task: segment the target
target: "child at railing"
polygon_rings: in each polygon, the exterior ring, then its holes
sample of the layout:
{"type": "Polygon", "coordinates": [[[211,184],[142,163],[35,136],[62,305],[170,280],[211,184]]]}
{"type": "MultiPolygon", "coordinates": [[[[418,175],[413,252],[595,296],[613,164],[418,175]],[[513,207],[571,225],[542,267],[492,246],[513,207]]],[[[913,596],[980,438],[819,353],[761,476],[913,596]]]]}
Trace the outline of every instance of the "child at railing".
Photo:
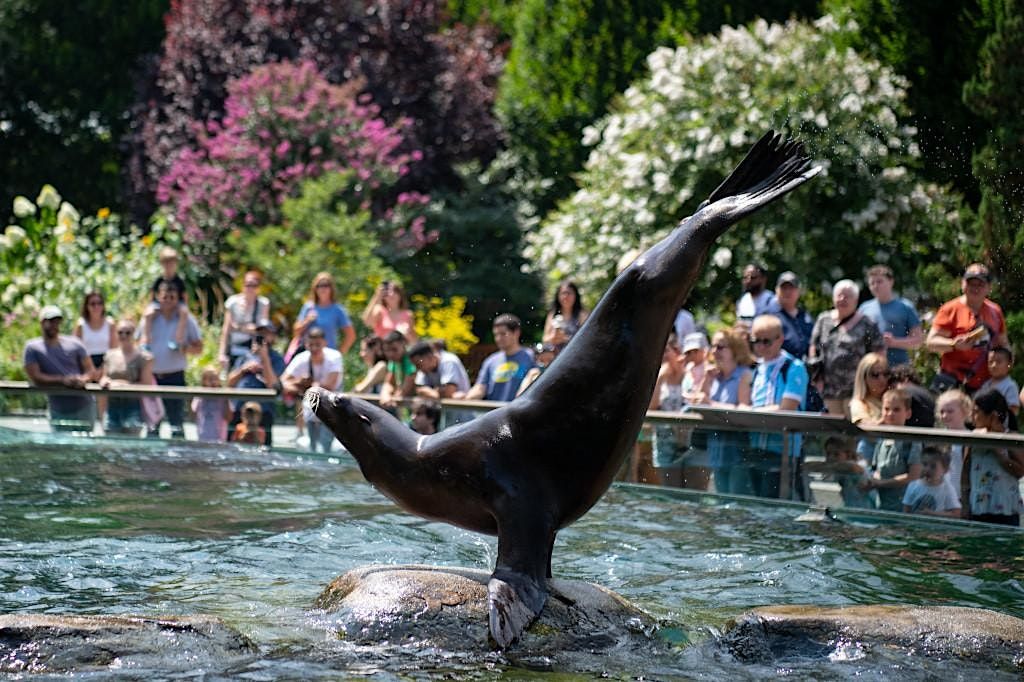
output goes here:
{"type": "MultiPolygon", "coordinates": [[[[965,453],[965,481],[969,487],[962,491],[962,498],[969,506],[971,520],[1015,526],[1020,526],[1020,514],[1023,507],[1019,487],[1019,480],[1024,474],[1024,450],[986,446],[969,447],[965,453]]],[[[990,389],[975,394],[973,418],[976,433],[1005,433],[1016,429],[1016,420],[1004,398],[998,391],[990,389]]]]}
{"type": "Polygon", "coordinates": [[[440,426],[441,406],[439,402],[428,398],[415,398],[412,403],[410,427],[418,433],[425,435],[431,435],[437,432],[440,426]]]}
{"type": "MultiPolygon", "coordinates": [[[[971,429],[967,422],[973,412],[973,401],[967,394],[958,389],[950,389],[939,395],[936,401],[936,422],[949,430],[967,431],[971,429]]],[[[961,442],[949,446],[949,452],[950,456],[946,478],[952,485],[957,495],[958,501],[963,502],[960,497],[961,479],[964,457],[964,446],[961,442]]]]}
{"type": "Polygon", "coordinates": [[[946,477],[949,469],[950,455],[945,449],[934,446],[928,446],[923,449],[921,457],[922,465],[922,476],[908,485],[902,501],[903,511],[908,513],[959,518],[961,512],[961,506],[957,492],[946,477]]]}
{"type": "MultiPolygon", "coordinates": [[[[877,442],[872,461],[875,475],[861,482],[860,486],[863,491],[878,490],[879,506],[882,510],[901,511],[903,496],[907,485],[921,476],[921,443],[907,440],[885,439],[877,442]]],[[[911,397],[904,389],[894,388],[885,392],[883,399],[882,424],[888,426],[904,426],[911,413],[911,397]]]]}
{"type": "Polygon", "coordinates": [[[259,402],[250,401],[243,404],[241,412],[242,419],[236,426],[233,436],[233,441],[240,443],[247,443],[261,445],[266,441],[265,431],[261,425],[263,411],[259,402]]]}
{"type": "MultiPolygon", "coordinates": [[[[227,437],[227,426],[232,414],[230,401],[225,398],[211,397],[194,397],[191,403],[191,407],[195,415],[199,441],[206,442],[225,442],[227,437]]],[[[208,366],[202,370],[201,381],[203,387],[212,388],[221,388],[219,368],[208,366]]]]}
{"type": "Polygon", "coordinates": [[[824,446],[828,474],[840,487],[844,506],[852,508],[873,508],[877,506],[873,494],[861,489],[861,483],[870,477],[864,462],[858,455],[854,442],[850,439],[832,436],[825,441],[824,446]]]}

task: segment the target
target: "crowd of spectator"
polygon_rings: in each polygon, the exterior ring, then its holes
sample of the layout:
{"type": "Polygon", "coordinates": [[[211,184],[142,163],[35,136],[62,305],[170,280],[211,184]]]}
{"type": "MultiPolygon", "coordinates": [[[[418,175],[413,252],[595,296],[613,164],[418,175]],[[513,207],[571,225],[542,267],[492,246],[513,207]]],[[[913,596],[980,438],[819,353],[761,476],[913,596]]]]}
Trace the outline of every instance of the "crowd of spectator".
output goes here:
{"type": "MultiPolygon", "coordinates": [[[[868,269],[865,280],[872,296],[862,302],[859,283],[845,278],[832,285],[832,308],[813,318],[801,305],[800,276],[788,270],[778,275],[774,292],[767,290],[767,271],[755,263],[743,269],[743,293],[736,302],[734,327],[716,330],[706,358],[707,339],[689,311],[680,311],[668,341],[650,408],[673,411],[707,406],[768,411],[809,411],[838,415],[861,427],[940,427],[980,433],[1017,431],[1015,416],[1024,396],[1010,375],[1013,357],[1001,308],[988,298],[992,280],[985,265],[971,264],[961,278],[962,295],[941,306],[926,338],[921,319],[911,302],[896,295],[894,272],[882,263],[868,269]],[[939,371],[929,386],[921,385],[910,354],[922,347],[936,356],[939,371]]],[[[643,464],[634,467],[635,475],[652,482],[707,490],[709,481],[692,470],[704,468],[717,492],[809,500],[809,474],[838,485],[844,506],[960,517],[1019,526],[1022,506],[1018,486],[1024,471],[1024,453],[1011,448],[924,445],[906,432],[903,437],[850,439],[834,435],[825,439],[803,438],[800,433],[721,431],[706,427],[709,434],[659,423],[640,439],[635,457],[651,463],[645,477],[643,464]],[[790,473],[790,486],[783,485],[785,472],[790,473]],[[806,457],[818,449],[825,457],[806,457]]]]}
{"type": "MultiPolygon", "coordinates": [[[[781,272],[770,292],[765,268],[752,263],[743,269],[743,292],[736,304],[734,327],[718,329],[710,341],[689,311],[680,310],[665,349],[650,408],[672,412],[707,406],[757,410],[827,412],[863,426],[930,426],[986,432],[1014,431],[1022,393],[1009,375],[1013,359],[1002,310],[988,298],[992,281],[985,265],[971,264],[960,281],[963,294],[940,307],[926,335],[914,305],[895,294],[894,272],[878,264],[865,273],[871,297],[862,303],[859,283],[845,278],[832,285],[832,308],[814,317],[801,306],[801,282],[796,272],[781,272]],[[937,356],[939,372],[926,388],[907,361],[921,345],[937,356]]],[[[1024,473],[1024,453],[1011,449],[925,447],[909,438],[825,439],[823,462],[807,463],[801,433],[721,431],[662,424],[641,436],[636,456],[642,458],[646,440],[654,482],[736,494],[808,499],[807,474],[813,470],[838,484],[847,506],[964,516],[1019,525],[1020,495],[1010,490],[1024,473]],[[784,484],[787,471],[796,485],[784,484]]],[[[378,394],[381,406],[396,412],[411,399],[410,427],[424,434],[473,418],[471,409],[440,409],[440,400],[511,401],[541,375],[588,318],[577,286],[566,280],[557,287],[546,316],[542,340],[535,348],[522,345],[520,318],[505,312],[492,321],[495,351],[484,360],[473,382],[462,361],[438,340],[418,340],[405,294],[398,282],[382,282],[360,317],[371,333],[359,343],[366,374],[355,383],[355,391],[378,394]]],[[[190,310],[175,251],[160,252],[162,270],[139,323],[109,317],[101,294],[88,292],[72,336],[60,335],[63,311],[46,305],[39,315],[43,335],[25,345],[24,366],[33,383],[80,388],[86,383],[184,386],[187,356],[203,352],[199,326],[190,310]]],[[[301,405],[301,395],[313,385],[336,391],[343,385],[344,353],[356,342],[356,331],[328,272],[317,273],[291,330],[290,343],[283,355],[275,347],[280,329],[272,320],[270,299],[260,294],[261,274],[252,270],[243,275],[243,289],[226,300],[216,365],[203,368],[204,388],[274,388],[295,411],[296,429],[311,449],[329,451],[334,435],[301,405]]],[[[157,435],[165,421],[172,437],[182,437],[185,405],[181,399],[119,398],[95,401],[82,395],[53,394],[49,399],[54,429],[99,418],[108,433],[157,435]]],[[[200,439],[272,445],[276,402],[229,401],[209,391],[191,401],[200,439]]]]}

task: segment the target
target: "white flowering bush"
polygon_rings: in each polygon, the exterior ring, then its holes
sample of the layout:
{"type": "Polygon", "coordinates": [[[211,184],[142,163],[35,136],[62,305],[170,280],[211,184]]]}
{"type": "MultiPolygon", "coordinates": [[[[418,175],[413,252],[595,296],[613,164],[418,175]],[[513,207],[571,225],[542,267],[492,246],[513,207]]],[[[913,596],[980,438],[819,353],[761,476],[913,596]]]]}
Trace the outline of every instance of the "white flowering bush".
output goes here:
{"type": "Polygon", "coordinates": [[[698,206],[769,127],[800,138],[824,172],[801,189],[741,223],[722,238],[703,275],[704,307],[711,308],[736,296],[739,271],[750,260],[765,263],[772,272],[790,268],[805,277],[805,287],[816,288],[844,275],[860,279],[863,267],[877,261],[891,263],[906,289],[918,263],[959,257],[952,245],[959,236],[958,198],[917,178],[916,130],[899,122],[906,115],[904,78],[843,46],[856,25],[826,16],[812,24],[793,22],[782,25],[759,21],[747,28],[723,28],[721,33],[677,49],[660,48],[648,56],[649,76],[628,88],[610,114],[584,131],[584,143],[593,147],[576,191],[528,237],[527,259],[550,280],[573,277],[593,300],[609,283],[624,252],[655,243],[698,206]]]}
{"type": "Polygon", "coordinates": [[[123,230],[120,217],[104,207],[94,216],[83,216],[50,185],[45,185],[35,201],[19,195],[13,201],[13,219],[0,236],[0,309],[3,313],[4,342],[0,348],[0,371],[5,379],[21,376],[20,350],[25,339],[41,334],[36,317],[42,305],[57,304],[65,314],[64,332],[68,334],[79,314],[85,294],[94,290],[104,294],[109,314],[137,316],[149,295],[149,288],[160,272],[156,251],[163,245],[165,228],[156,222],[150,234],[143,236],[135,226],[123,230]]]}

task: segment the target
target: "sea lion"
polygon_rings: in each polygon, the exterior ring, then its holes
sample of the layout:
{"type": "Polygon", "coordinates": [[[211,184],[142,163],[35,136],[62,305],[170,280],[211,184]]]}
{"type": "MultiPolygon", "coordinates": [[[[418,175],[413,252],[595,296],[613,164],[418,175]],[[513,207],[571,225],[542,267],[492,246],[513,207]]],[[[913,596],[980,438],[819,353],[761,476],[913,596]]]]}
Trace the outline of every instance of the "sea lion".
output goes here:
{"type": "Polygon", "coordinates": [[[306,404],[355,457],[366,479],[405,510],[429,519],[445,521],[470,530],[499,536],[497,562],[489,583],[489,627],[497,646],[506,649],[540,612],[547,598],[546,580],[551,576],[551,554],[557,531],[586,513],[608,488],[634,443],[645,415],[674,315],[683,304],[715,239],[737,221],[804,183],[821,169],[811,166],[800,145],[770,131],[753,147],[742,162],[695,213],[621,272],[567,347],[546,372],[517,399],[468,423],[426,437],[416,434],[389,413],[366,401],[316,388],[306,393],[306,404]]]}

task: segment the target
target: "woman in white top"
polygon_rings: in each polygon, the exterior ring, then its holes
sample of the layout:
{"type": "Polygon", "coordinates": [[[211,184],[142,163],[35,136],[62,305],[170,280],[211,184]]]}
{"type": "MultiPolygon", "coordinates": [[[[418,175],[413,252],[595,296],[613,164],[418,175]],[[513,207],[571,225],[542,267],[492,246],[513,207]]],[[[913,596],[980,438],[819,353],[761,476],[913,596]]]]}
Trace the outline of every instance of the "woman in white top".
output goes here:
{"type": "MultiPolygon", "coordinates": [[[[102,375],[105,355],[109,349],[119,347],[113,318],[107,314],[104,296],[96,291],[91,291],[85,295],[80,316],[73,329],[73,334],[81,339],[92,360],[96,372],[89,380],[98,381],[102,375]]],[[[103,423],[107,405],[106,396],[97,396],[97,414],[99,421],[103,423]]]]}
{"type": "Polygon", "coordinates": [[[245,273],[243,279],[243,291],[228,298],[225,304],[225,310],[220,342],[220,362],[223,369],[230,371],[239,357],[243,357],[248,353],[253,342],[257,326],[261,321],[270,319],[270,303],[268,298],[258,295],[262,279],[261,273],[251,270],[245,273]]]}
{"type": "Polygon", "coordinates": [[[73,330],[73,334],[81,339],[97,371],[97,380],[103,365],[105,352],[118,345],[113,318],[107,314],[104,297],[100,292],[92,291],[86,295],[81,308],[81,314],[73,330]]]}

